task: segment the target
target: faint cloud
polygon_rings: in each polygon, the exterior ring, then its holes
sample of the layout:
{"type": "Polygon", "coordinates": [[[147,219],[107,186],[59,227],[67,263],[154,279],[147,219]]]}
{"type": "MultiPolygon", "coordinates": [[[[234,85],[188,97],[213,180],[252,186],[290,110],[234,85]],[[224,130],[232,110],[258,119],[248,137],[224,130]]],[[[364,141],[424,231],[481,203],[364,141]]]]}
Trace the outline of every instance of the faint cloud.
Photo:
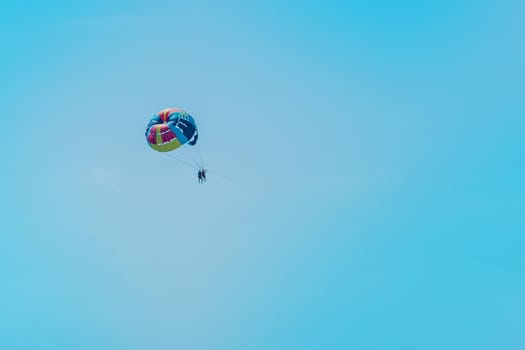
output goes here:
{"type": "Polygon", "coordinates": [[[63,294],[68,292],[72,290],[72,286],[69,281],[59,280],[45,279],[39,278],[33,277],[35,278],[14,278],[8,281],[2,289],[3,292],[8,292],[14,293],[18,295],[23,294],[32,294],[36,293],[41,294],[63,294]]]}
{"type": "Polygon", "coordinates": [[[100,166],[93,166],[86,170],[85,178],[89,184],[97,186],[109,187],[113,188],[117,188],[121,180],[120,171],[106,167],[100,166]]]}

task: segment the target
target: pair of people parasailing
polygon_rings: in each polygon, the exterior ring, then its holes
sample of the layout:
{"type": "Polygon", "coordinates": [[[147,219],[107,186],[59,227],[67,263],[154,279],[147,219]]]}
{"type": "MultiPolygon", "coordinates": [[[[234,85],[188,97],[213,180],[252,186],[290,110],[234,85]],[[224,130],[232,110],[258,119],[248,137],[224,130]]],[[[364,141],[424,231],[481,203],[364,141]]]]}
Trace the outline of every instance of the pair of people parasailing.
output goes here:
{"type": "Polygon", "coordinates": [[[199,169],[198,172],[198,183],[201,183],[206,182],[206,170],[204,169],[199,169]]]}
{"type": "MultiPolygon", "coordinates": [[[[193,146],[197,144],[198,137],[197,124],[191,115],[182,109],[176,108],[166,108],[153,116],[147,126],[145,136],[150,147],[159,152],[171,152],[184,145],[193,146]]],[[[206,171],[201,164],[198,173],[198,182],[202,183],[207,181],[206,176],[206,171]]],[[[199,162],[202,164],[202,157],[199,162]]],[[[200,159],[200,151],[198,151],[199,157],[200,159]]],[[[188,164],[182,160],[181,162],[188,164]]]]}

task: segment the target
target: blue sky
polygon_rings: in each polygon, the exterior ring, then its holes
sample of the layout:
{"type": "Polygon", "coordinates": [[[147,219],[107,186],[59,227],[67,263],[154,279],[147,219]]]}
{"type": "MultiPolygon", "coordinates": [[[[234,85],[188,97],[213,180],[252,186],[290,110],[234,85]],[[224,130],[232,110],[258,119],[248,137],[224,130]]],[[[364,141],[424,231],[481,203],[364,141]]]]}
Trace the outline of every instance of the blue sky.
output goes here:
{"type": "Polygon", "coordinates": [[[525,45],[524,4],[519,1],[286,1],[273,4],[265,1],[186,2],[137,0],[124,3],[101,1],[2,2],[0,9],[2,140],[0,188],[0,349],[215,349],[522,349],[525,345],[525,257],[524,117],[525,45]],[[194,171],[149,149],[143,133],[150,116],[165,107],[183,107],[195,117],[200,128],[200,148],[209,172],[209,183],[197,185],[194,171]]]}

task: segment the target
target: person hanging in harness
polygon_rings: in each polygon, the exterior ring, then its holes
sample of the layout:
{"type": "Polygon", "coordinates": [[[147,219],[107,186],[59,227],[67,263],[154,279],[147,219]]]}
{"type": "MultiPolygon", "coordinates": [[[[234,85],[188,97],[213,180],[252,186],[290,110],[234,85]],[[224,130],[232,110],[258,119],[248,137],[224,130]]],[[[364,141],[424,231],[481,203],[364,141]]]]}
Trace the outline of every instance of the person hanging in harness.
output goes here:
{"type": "Polygon", "coordinates": [[[201,183],[206,182],[206,170],[204,169],[199,169],[198,172],[198,183],[201,183]]]}

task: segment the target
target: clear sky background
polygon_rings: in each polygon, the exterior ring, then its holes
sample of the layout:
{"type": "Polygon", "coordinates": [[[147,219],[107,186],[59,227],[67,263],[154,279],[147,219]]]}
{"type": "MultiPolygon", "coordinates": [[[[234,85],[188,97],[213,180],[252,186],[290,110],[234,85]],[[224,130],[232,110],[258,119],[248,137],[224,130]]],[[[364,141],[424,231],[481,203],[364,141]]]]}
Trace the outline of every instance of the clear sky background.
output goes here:
{"type": "Polygon", "coordinates": [[[0,123],[3,131],[0,180],[0,349],[18,350],[269,349],[437,349],[525,349],[525,139],[525,2],[516,0],[365,1],[56,1],[2,1],[0,8],[0,123]],[[194,171],[149,149],[144,138],[145,125],[153,114],[166,107],[183,107],[195,117],[200,128],[201,152],[210,171],[208,184],[197,185],[194,171]]]}

